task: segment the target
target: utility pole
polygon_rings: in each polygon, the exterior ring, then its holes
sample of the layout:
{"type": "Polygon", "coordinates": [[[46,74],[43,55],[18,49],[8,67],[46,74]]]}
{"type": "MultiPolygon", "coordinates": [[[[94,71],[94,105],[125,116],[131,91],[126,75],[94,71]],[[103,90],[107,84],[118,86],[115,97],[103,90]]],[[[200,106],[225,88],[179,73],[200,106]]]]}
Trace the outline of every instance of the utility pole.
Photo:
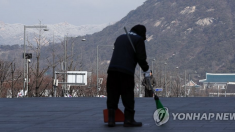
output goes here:
{"type": "Polygon", "coordinates": [[[25,95],[24,96],[25,93],[25,80],[26,82],[25,77],[25,63],[26,59],[25,61],[26,46],[26,27],[24,24],[24,47],[23,60],[23,69],[24,67],[23,72],[23,98],[25,95]]]}
{"type": "Polygon", "coordinates": [[[185,92],[185,98],[186,96],[186,69],[185,71],[185,80],[184,78],[185,82],[185,86],[184,84],[185,92]]]}
{"type": "MultiPolygon", "coordinates": [[[[38,81],[39,77],[39,67],[40,69],[39,65],[40,53],[40,47],[41,33],[41,28],[39,31],[39,38],[37,46],[37,52],[36,57],[37,61],[36,72],[36,97],[38,97],[38,92],[39,86],[37,85],[39,85],[38,81]]],[[[41,20],[40,22],[40,27],[41,25],[41,20]]],[[[27,62],[28,64],[28,61],[27,62]]]]}
{"type": "MultiPolygon", "coordinates": [[[[64,43],[64,72],[67,73],[67,36],[65,36],[64,41],[65,45],[64,43]]],[[[62,96],[64,96],[64,93],[67,88],[67,74],[64,74],[64,82],[65,82],[64,86],[64,90],[62,90],[62,96]]]]}
{"type": "Polygon", "coordinates": [[[27,72],[26,77],[26,85],[27,93],[27,97],[29,97],[29,87],[28,89],[29,85],[28,87],[29,81],[29,75],[28,77],[29,73],[29,67],[30,59],[25,59],[27,60],[26,69],[26,74],[27,72]]]}
{"type": "Polygon", "coordinates": [[[170,98],[171,97],[171,93],[172,85],[172,76],[170,76],[170,86],[169,90],[170,88],[169,93],[170,98]]]}
{"type": "Polygon", "coordinates": [[[167,63],[165,61],[164,66],[164,83],[165,93],[165,97],[167,97],[167,93],[166,82],[166,67],[167,63]]]}
{"type": "Polygon", "coordinates": [[[98,78],[98,51],[99,45],[97,45],[97,97],[99,94],[98,89],[99,85],[98,78]]]}
{"type": "MultiPolygon", "coordinates": [[[[55,89],[55,85],[54,87],[55,83],[55,74],[54,76],[55,72],[55,61],[54,60],[55,56],[54,49],[55,51],[54,42],[54,31],[53,33],[53,67],[52,65],[53,71],[53,81],[52,85],[53,89],[52,91],[55,89]]],[[[52,92],[53,94],[54,95],[56,93],[52,92]]]]}
{"type": "Polygon", "coordinates": [[[24,24],[24,49],[23,58],[24,68],[23,77],[24,83],[23,92],[25,97],[25,86],[26,86],[25,84],[27,80],[25,78],[25,73],[26,69],[25,66],[27,65],[28,61],[27,62],[25,55],[26,57],[26,46],[25,41],[26,43],[25,38],[26,28],[40,28],[39,36],[39,40],[37,44],[36,56],[37,60],[36,71],[36,98],[38,95],[38,87],[39,89],[38,83],[39,71],[39,67],[40,51],[40,44],[41,34],[41,30],[43,27],[45,32],[46,31],[47,31],[49,30],[44,28],[47,28],[47,26],[43,26],[42,27],[41,22],[40,20],[40,25],[38,26],[25,26],[24,24]]]}
{"type": "MultiPolygon", "coordinates": [[[[63,80],[65,84],[63,84],[64,87],[64,91],[62,88],[62,96],[64,96],[65,92],[67,93],[68,92],[67,87],[67,73],[68,75],[67,71],[71,69],[67,69],[69,68],[71,68],[67,66],[67,60],[68,56],[67,58],[67,52],[68,38],[70,39],[71,38],[78,38],[76,37],[68,37],[68,35],[66,36],[64,36],[64,65],[62,66],[64,66],[62,70],[62,71],[66,72],[65,73],[63,77],[63,80]]],[[[74,56],[73,54],[75,53],[73,53],[74,41],[72,44],[72,60],[74,56]]],[[[82,39],[82,41],[86,41],[86,39],[82,39]]]]}
{"type": "Polygon", "coordinates": [[[12,93],[12,98],[14,98],[14,92],[12,91],[14,91],[13,87],[14,83],[13,84],[14,78],[14,74],[15,68],[15,64],[14,62],[14,66],[12,62],[11,66],[12,80],[12,85],[11,89],[12,93]]]}
{"type": "Polygon", "coordinates": [[[68,40],[66,35],[66,43],[65,47],[66,45],[65,50],[65,73],[66,71],[65,78],[65,82],[66,82],[65,86],[66,94],[67,92],[67,46],[68,40]]]}

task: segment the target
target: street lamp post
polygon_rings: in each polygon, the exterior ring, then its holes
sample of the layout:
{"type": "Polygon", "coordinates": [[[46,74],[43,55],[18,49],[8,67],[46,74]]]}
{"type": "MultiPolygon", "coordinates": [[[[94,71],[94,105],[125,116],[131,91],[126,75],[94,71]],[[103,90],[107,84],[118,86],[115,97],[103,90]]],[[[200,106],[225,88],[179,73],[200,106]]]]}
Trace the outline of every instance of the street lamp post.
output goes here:
{"type": "Polygon", "coordinates": [[[185,94],[185,98],[186,96],[186,71],[185,69],[185,75],[184,84],[185,94]]]}
{"type": "Polygon", "coordinates": [[[167,93],[166,80],[166,67],[167,63],[165,61],[164,66],[164,83],[165,93],[165,97],[167,97],[167,93]]]}
{"type": "MultiPolygon", "coordinates": [[[[176,67],[177,70],[176,77],[178,76],[178,71],[179,67],[176,67]]],[[[177,97],[179,96],[179,92],[178,91],[179,91],[177,86],[177,97]]],[[[179,78],[179,88],[180,86],[180,76],[179,78]]],[[[180,91],[181,93],[181,89],[180,87],[180,91]]]]}
{"type": "MultiPolygon", "coordinates": [[[[112,45],[97,45],[97,97],[99,94],[98,90],[99,92],[99,86],[98,73],[98,63],[99,59],[98,61],[98,55],[99,53],[98,52],[99,46],[114,46],[112,45]]],[[[114,49],[114,48],[113,47],[113,49],[114,49]]]]}
{"type": "MultiPolygon", "coordinates": [[[[69,37],[65,36],[64,37],[64,72],[68,73],[67,72],[67,38],[69,37]]],[[[65,84],[64,87],[64,92],[62,88],[62,94],[63,96],[65,89],[66,91],[67,85],[67,84],[65,84]]],[[[64,74],[64,82],[67,82],[66,79],[67,74],[64,74]]]]}
{"type": "MultiPolygon", "coordinates": [[[[166,68],[167,62],[169,59],[174,57],[175,55],[176,54],[172,54],[172,56],[166,59],[164,65],[164,83],[165,93],[165,97],[167,97],[167,91],[166,78],[166,68]]],[[[153,61],[155,60],[154,58],[153,61]]]]}
{"type": "MultiPolygon", "coordinates": [[[[64,82],[66,82],[64,86],[65,91],[67,88],[67,46],[68,38],[72,38],[73,39],[78,37],[72,37],[64,36],[64,72],[66,72],[66,74],[64,74],[64,82]]],[[[86,41],[86,39],[82,39],[82,41],[86,41]]],[[[73,56],[73,52],[72,50],[72,54],[73,56]]]]}
{"type": "MultiPolygon", "coordinates": [[[[200,76],[197,72],[196,70],[195,73],[189,73],[188,76],[188,85],[190,88],[189,84],[190,86],[190,75],[198,75],[199,78],[200,76]]],[[[186,70],[185,72],[185,77],[186,75],[186,70]]],[[[186,87],[185,85],[185,89],[186,91],[186,87]]],[[[185,96],[186,98],[186,94],[185,92],[185,96]]],[[[185,83],[186,86],[186,81],[185,83]]],[[[185,79],[186,80],[186,76],[185,79]]]]}
{"type": "Polygon", "coordinates": [[[170,76],[170,85],[168,95],[169,96],[171,97],[172,84],[172,77],[174,76],[170,76]]]}
{"type": "Polygon", "coordinates": [[[26,66],[28,62],[25,57],[26,49],[26,43],[25,45],[26,41],[26,38],[25,40],[26,36],[25,33],[26,35],[26,29],[29,28],[44,28],[44,31],[49,31],[45,28],[47,28],[47,26],[37,25],[39,26],[28,26],[24,25],[24,46],[23,61],[23,66],[24,64],[23,68],[24,66],[23,78],[24,76],[23,81],[24,82],[23,85],[24,83],[23,90],[24,95],[22,96],[25,96],[25,82],[28,83],[28,80],[25,79],[25,70],[26,70],[25,66],[26,66]]]}
{"type": "Polygon", "coordinates": [[[14,98],[14,92],[13,88],[14,82],[13,84],[14,79],[14,75],[15,67],[15,62],[13,66],[13,63],[11,63],[11,67],[12,79],[12,83],[11,87],[12,95],[11,97],[14,98]]]}

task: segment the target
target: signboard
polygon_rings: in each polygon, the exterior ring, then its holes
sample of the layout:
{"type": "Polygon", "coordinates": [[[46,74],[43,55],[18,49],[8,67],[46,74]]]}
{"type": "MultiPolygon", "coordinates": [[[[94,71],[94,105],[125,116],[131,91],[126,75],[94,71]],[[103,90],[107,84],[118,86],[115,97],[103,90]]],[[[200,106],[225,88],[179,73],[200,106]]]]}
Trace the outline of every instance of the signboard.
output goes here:
{"type": "Polygon", "coordinates": [[[83,84],[87,85],[87,71],[67,71],[67,83],[76,83],[74,84],[69,84],[73,86],[79,86],[75,84],[78,83],[85,83],[83,84]],[[78,75],[81,74],[83,75],[78,75]]]}
{"type": "Polygon", "coordinates": [[[163,91],[163,88],[155,88],[155,91],[163,91]]]}
{"type": "Polygon", "coordinates": [[[98,83],[101,84],[102,84],[103,80],[103,78],[98,78],[98,83]]]}

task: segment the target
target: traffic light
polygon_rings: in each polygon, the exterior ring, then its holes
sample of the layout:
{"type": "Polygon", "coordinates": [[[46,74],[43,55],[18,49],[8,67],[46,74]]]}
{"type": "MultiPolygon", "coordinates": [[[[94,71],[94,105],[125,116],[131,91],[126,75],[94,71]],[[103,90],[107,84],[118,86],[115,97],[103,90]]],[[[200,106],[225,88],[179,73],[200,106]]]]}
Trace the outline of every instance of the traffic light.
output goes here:
{"type": "Polygon", "coordinates": [[[23,58],[27,59],[31,59],[32,57],[32,53],[25,53],[25,58],[24,56],[24,52],[23,54],[23,58]]]}

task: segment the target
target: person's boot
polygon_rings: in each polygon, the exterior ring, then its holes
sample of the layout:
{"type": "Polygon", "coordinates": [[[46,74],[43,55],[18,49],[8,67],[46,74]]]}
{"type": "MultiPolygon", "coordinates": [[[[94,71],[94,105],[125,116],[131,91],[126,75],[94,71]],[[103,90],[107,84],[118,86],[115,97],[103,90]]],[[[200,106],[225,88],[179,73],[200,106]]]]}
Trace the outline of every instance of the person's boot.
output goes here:
{"type": "Polygon", "coordinates": [[[108,109],[108,126],[110,127],[114,127],[115,125],[115,110],[113,109],[108,109]]]}
{"type": "Polygon", "coordinates": [[[132,111],[125,110],[124,112],[125,118],[123,126],[126,127],[141,127],[142,126],[142,122],[136,122],[134,119],[135,111],[134,110],[132,111]]]}
{"type": "Polygon", "coordinates": [[[124,125],[122,126],[127,127],[141,127],[142,126],[142,122],[137,122],[134,120],[125,120],[124,123],[124,125]]]}

